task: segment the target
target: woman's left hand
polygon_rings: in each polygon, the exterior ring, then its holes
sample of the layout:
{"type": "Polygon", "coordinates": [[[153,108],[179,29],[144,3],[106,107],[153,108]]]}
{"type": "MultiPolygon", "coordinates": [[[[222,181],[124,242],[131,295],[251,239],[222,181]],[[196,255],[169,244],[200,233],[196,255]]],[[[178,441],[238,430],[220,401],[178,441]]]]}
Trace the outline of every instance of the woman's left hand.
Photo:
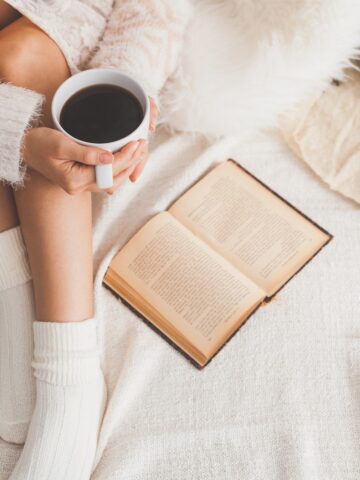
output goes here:
{"type": "MultiPolygon", "coordinates": [[[[141,161],[136,167],[129,177],[132,182],[136,182],[143,170],[145,166],[146,162],[148,158],[148,147],[147,145],[143,148],[143,152],[141,157],[141,161]]],[[[153,98],[149,97],[150,103],[150,117],[149,128],[150,132],[155,132],[156,126],[156,122],[158,115],[159,111],[157,106],[153,98]]]]}

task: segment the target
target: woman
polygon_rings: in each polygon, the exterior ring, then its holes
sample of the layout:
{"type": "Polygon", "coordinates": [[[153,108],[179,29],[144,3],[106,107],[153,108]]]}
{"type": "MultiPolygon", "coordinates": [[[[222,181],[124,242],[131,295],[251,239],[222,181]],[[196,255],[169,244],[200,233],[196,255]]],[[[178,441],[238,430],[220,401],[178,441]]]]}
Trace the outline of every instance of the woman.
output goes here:
{"type": "MultiPolygon", "coordinates": [[[[0,177],[19,189],[0,184],[0,435],[4,440],[21,443],[26,439],[23,451],[11,480],[88,479],[91,473],[98,432],[105,406],[106,389],[99,361],[96,338],[96,321],[93,317],[91,222],[91,191],[96,190],[94,165],[103,162],[113,162],[115,181],[110,194],[128,177],[135,182],[141,172],[147,156],[147,147],[141,142],[132,142],[113,157],[99,149],[80,146],[46,126],[28,129],[29,122],[33,123],[44,98],[44,124],[50,126],[49,109],[51,97],[58,86],[81,65],[97,44],[97,50],[90,63],[89,67],[106,66],[120,68],[141,81],[154,97],[174,67],[188,13],[186,1],[168,2],[164,0],[120,1],[46,2],[0,1],[0,97],[0,177]],[[32,325],[34,321],[34,384],[30,367],[32,352],[32,325]],[[30,265],[29,269],[22,237],[25,243],[30,265]],[[35,310],[32,301],[33,289],[35,294],[35,310]],[[25,166],[30,167],[24,181],[25,166]]],[[[152,130],[155,122],[156,106],[152,101],[152,130]]]]}

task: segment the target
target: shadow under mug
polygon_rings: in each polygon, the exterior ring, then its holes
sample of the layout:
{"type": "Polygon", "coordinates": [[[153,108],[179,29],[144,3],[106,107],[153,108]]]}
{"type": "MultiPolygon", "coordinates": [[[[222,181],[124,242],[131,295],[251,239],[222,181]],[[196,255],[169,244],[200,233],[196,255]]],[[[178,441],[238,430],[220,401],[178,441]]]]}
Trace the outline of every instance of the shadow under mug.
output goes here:
{"type": "MultiPolygon", "coordinates": [[[[110,69],[90,69],[74,75],[66,80],[57,90],[53,98],[51,110],[55,128],[81,145],[98,147],[114,153],[130,142],[148,138],[150,111],[150,105],[148,97],[146,93],[140,84],[129,76],[119,71],[110,69]],[[126,136],[115,141],[107,143],[93,143],[80,140],[72,136],[63,129],[60,123],[60,117],[62,109],[67,100],[79,91],[85,88],[101,84],[103,84],[119,86],[131,92],[139,101],[143,109],[144,115],[142,122],[133,132],[126,136]]],[[[96,180],[97,186],[101,189],[110,188],[113,184],[113,175],[112,164],[96,165],[96,180]]]]}

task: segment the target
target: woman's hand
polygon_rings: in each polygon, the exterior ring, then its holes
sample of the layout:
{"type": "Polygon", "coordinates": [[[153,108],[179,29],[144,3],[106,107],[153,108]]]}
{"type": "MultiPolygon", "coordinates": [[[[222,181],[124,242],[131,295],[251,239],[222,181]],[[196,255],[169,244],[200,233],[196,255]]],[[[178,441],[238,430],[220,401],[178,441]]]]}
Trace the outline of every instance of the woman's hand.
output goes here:
{"type": "Polygon", "coordinates": [[[24,138],[23,151],[23,159],[28,166],[37,171],[52,182],[60,186],[68,193],[72,195],[85,191],[100,191],[96,185],[95,166],[103,164],[113,163],[114,184],[112,188],[107,190],[107,193],[112,194],[127,178],[135,173],[137,168],[147,157],[147,146],[144,140],[129,143],[114,155],[98,148],[83,146],[78,144],[58,131],[49,128],[42,127],[29,130],[24,138]]]}
{"type": "MultiPolygon", "coordinates": [[[[30,129],[25,136],[23,147],[23,160],[31,168],[37,171],[53,183],[59,185],[68,193],[73,195],[85,191],[102,191],[96,186],[95,165],[113,163],[114,185],[105,192],[112,195],[120,185],[128,178],[133,182],[138,179],[144,167],[148,157],[148,146],[146,141],[142,140],[135,142],[131,142],[114,155],[99,148],[83,146],[78,144],[60,132],[46,127],[30,129]]],[[[150,117],[149,130],[154,132],[158,114],[158,110],[154,100],[150,97],[150,117]]]]}
{"type": "MultiPolygon", "coordinates": [[[[130,180],[134,183],[138,179],[142,172],[145,166],[146,162],[148,158],[148,151],[147,144],[144,148],[146,149],[143,154],[142,160],[139,164],[130,175],[130,180]]],[[[154,100],[149,96],[150,104],[150,116],[149,129],[151,132],[155,132],[156,126],[156,122],[158,115],[159,111],[157,106],[154,100]]]]}

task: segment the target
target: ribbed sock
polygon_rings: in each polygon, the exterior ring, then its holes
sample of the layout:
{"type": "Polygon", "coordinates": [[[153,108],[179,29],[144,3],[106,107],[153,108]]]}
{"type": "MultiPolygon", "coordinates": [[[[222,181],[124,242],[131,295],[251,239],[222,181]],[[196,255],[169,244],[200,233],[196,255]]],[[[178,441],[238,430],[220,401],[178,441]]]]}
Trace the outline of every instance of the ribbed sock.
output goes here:
{"type": "Polygon", "coordinates": [[[31,363],[33,352],[33,323],[35,319],[35,313],[32,283],[26,253],[21,234],[20,227],[0,233],[0,437],[8,442],[21,444],[25,442],[26,435],[34,407],[35,399],[35,383],[32,372],[31,363]]]}
{"type": "Polygon", "coordinates": [[[0,440],[0,480],[8,480],[10,476],[13,471],[22,451],[22,445],[17,445],[13,443],[9,443],[1,439],[0,440]]]}
{"type": "Polygon", "coordinates": [[[89,480],[91,474],[97,443],[98,434],[104,411],[106,398],[106,389],[103,375],[100,366],[96,335],[96,323],[94,318],[83,322],[63,323],[34,322],[34,357],[33,366],[36,379],[36,405],[23,451],[10,480],[89,480]]]}

